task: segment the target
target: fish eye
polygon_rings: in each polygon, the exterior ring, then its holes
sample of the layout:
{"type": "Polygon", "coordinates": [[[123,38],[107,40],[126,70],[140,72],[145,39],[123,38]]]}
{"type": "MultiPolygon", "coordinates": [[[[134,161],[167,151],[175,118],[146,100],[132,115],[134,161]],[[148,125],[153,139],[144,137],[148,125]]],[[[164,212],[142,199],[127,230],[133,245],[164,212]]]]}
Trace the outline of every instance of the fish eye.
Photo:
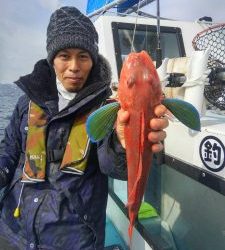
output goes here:
{"type": "Polygon", "coordinates": [[[127,80],[127,84],[128,88],[131,88],[135,83],[135,79],[134,75],[131,75],[127,80]]]}

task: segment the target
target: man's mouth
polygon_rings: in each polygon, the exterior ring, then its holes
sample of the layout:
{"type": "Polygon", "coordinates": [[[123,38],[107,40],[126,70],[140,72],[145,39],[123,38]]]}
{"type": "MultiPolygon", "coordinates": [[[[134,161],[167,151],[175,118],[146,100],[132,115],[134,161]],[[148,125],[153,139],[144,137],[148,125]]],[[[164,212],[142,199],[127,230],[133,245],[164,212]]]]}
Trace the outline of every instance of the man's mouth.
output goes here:
{"type": "Polygon", "coordinates": [[[83,78],[81,77],[65,77],[70,81],[76,83],[77,83],[81,82],[83,78]]]}

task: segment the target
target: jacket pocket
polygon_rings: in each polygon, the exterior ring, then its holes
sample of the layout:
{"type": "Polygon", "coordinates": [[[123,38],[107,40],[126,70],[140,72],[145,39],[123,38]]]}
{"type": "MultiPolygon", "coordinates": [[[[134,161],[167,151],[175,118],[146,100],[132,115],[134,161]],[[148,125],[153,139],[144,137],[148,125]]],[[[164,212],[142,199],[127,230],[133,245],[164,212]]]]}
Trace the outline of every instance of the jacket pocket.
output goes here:
{"type": "Polygon", "coordinates": [[[14,178],[12,182],[9,185],[5,187],[1,190],[0,199],[0,213],[1,215],[2,208],[5,200],[10,193],[11,191],[15,186],[21,179],[21,177],[16,177],[18,178],[14,178]]]}
{"type": "Polygon", "coordinates": [[[95,250],[95,238],[96,232],[85,221],[77,212],[75,209],[72,209],[71,203],[66,196],[62,193],[51,190],[45,197],[40,208],[38,210],[36,214],[35,222],[34,226],[36,234],[40,248],[52,249],[59,250],[63,249],[72,250],[80,249],[95,250]]]}
{"type": "Polygon", "coordinates": [[[22,187],[22,183],[20,182],[21,178],[19,177],[20,178],[15,178],[7,188],[6,186],[6,189],[2,198],[0,206],[1,211],[0,212],[0,216],[2,220],[14,233],[21,234],[21,222],[20,218],[15,218],[14,216],[14,212],[17,206],[21,188],[22,187]]]}
{"type": "MultiPolygon", "coordinates": [[[[86,207],[84,206],[83,201],[78,192],[74,193],[66,192],[66,195],[68,199],[69,205],[70,206],[72,211],[73,211],[73,214],[77,214],[78,217],[81,225],[81,229],[82,227],[85,232],[86,229],[89,233],[89,239],[92,239],[92,246],[93,250],[96,249],[95,244],[96,246],[97,238],[97,234],[93,221],[92,216],[91,218],[90,213],[86,207]]],[[[90,206],[89,209],[91,209],[90,206]]]]}

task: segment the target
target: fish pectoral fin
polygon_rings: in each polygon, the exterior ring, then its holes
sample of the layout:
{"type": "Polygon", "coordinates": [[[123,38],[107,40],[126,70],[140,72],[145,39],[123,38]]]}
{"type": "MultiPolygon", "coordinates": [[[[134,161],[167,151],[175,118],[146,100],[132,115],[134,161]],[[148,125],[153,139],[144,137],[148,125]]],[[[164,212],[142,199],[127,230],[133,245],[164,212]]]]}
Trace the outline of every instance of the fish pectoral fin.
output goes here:
{"type": "Polygon", "coordinates": [[[162,101],[162,104],[167,107],[167,109],[171,111],[171,112],[178,120],[191,129],[198,131],[200,131],[201,130],[200,117],[198,112],[196,108],[191,104],[185,101],[179,99],[173,98],[167,98],[162,101]]]}
{"type": "Polygon", "coordinates": [[[114,125],[117,117],[117,113],[120,107],[120,105],[117,101],[112,103],[108,104],[98,109],[89,115],[88,120],[87,118],[86,127],[87,133],[89,137],[92,142],[97,142],[101,140],[108,134],[112,131],[114,125]]]}

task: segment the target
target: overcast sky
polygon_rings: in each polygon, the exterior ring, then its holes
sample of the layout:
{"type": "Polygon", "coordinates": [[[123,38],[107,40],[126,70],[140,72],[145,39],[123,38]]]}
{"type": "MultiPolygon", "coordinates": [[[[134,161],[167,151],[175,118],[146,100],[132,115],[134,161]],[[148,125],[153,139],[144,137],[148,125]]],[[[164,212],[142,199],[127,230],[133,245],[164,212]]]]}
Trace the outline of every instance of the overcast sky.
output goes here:
{"type": "MultiPolygon", "coordinates": [[[[31,72],[36,61],[46,57],[45,42],[46,44],[46,28],[48,24],[49,18],[52,12],[59,7],[67,5],[71,6],[75,6],[85,13],[86,11],[87,0],[0,0],[0,73],[0,83],[9,83],[15,81],[21,76],[31,72]]],[[[225,0],[161,0],[161,16],[181,20],[194,21],[203,16],[211,16],[215,22],[225,22],[225,0]]],[[[152,4],[144,8],[145,11],[155,15],[155,4],[152,4]]]]}

